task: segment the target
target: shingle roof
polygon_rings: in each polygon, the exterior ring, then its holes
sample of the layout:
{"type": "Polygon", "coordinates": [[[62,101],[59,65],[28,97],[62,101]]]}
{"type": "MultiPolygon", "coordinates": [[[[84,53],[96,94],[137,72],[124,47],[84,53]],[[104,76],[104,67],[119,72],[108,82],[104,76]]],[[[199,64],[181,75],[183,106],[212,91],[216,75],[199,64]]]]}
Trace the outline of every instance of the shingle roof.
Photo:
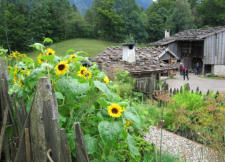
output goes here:
{"type": "Polygon", "coordinates": [[[219,26],[217,27],[204,28],[198,29],[193,29],[185,30],[181,32],[177,33],[174,35],[166,39],[167,38],[158,41],[156,42],[151,43],[150,45],[154,46],[154,45],[158,46],[159,45],[164,45],[169,44],[176,41],[182,41],[187,40],[194,41],[203,40],[207,37],[220,32],[225,31],[225,26],[219,26]]]}
{"type": "Polygon", "coordinates": [[[115,68],[122,68],[122,71],[128,71],[133,74],[138,74],[151,73],[157,71],[162,71],[171,69],[175,69],[176,67],[163,62],[164,61],[159,61],[158,56],[164,52],[165,48],[146,48],[148,47],[142,48],[135,48],[136,59],[136,63],[130,63],[122,60],[122,56],[123,52],[122,47],[109,47],[94,58],[90,58],[90,60],[99,63],[97,64],[102,64],[104,70],[104,67],[115,68]]]}

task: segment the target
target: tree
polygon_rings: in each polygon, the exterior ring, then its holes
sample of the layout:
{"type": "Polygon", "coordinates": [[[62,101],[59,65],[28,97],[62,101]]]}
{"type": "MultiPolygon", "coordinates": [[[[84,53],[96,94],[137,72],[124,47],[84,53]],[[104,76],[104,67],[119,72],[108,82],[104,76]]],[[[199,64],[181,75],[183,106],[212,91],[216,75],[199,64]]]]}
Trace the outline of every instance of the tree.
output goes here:
{"type": "Polygon", "coordinates": [[[8,5],[6,10],[5,11],[4,16],[4,20],[3,20],[5,24],[4,27],[4,32],[6,32],[2,34],[5,34],[3,45],[7,43],[8,43],[7,47],[11,48],[13,50],[18,49],[16,50],[21,50],[28,49],[29,39],[29,28],[27,28],[28,26],[26,19],[26,17],[21,12],[21,10],[18,3],[17,7],[16,5],[12,3],[8,5]]]}
{"type": "Polygon", "coordinates": [[[212,26],[225,25],[225,1],[223,0],[203,0],[198,6],[198,13],[201,19],[202,24],[200,25],[207,25],[212,26]]]}
{"type": "Polygon", "coordinates": [[[95,0],[93,3],[91,8],[87,11],[86,18],[90,22],[92,27],[93,27],[93,32],[96,38],[97,37],[103,38],[107,40],[119,41],[121,38],[122,33],[123,29],[123,21],[122,17],[117,14],[116,13],[113,7],[115,3],[115,1],[113,0],[95,0]]]}
{"type": "Polygon", "coordinates": [[[116,0],[114,8],[117,14],[122,16],[124,23],[124,30],[123,35],[126,36],[132,35],[136,40],[143,41],[147,39],[148,37],[148,33],[146,32],[147,22],[147,17],[138,5],[135,0],[116,0]]]}
{"type": "Polygon", "coordinates": [[[155,13],[153,13],[148,17],[149,19],[148,23],[149,23],[147,30],[147,31],[149,34],[149,38],[151,42],[156,41],[163,38],[164,37],[164,33],[165,29],[163,17],[157,13],[153,12],[155,13]]]}
{"type": "Polygon", "coordinates": [[[193,19],[191,11],[190,4],[185,0],[177,0],[176,3],[176,5],[171,16],[169,18],[167,23],[170,28],[172,32],[172,33],[176,33],[183,30],[193,28],[194,26],[193,19]]]}
{"type": "Polygon", "coordinates": [[[148,18],[148,22],[147,31],[149,35],[149,39],[152,43],[152,41],[156,41],[163,38],[164,36],[164,31],[170,28],[167,26],[167,22],[170,15],[172,14],[175,4],[173,0],[160,0],[156,3],[153,3],[146,12],[148,18]]]}

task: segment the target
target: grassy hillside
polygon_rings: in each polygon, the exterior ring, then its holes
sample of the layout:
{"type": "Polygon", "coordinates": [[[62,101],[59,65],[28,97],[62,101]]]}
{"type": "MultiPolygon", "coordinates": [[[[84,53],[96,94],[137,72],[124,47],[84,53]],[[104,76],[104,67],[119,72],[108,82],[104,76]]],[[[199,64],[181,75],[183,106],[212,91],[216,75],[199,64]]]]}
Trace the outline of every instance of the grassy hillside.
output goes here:
{"type": "MultiPolygon", "coordinates": [[[[69,49],[73,49],[76,51],[84,51],[88,53],[89,55],[89,56],[93,57],[100,53],[102,51],[106,48],[110,46],[120,45],[116,43],[99,40],[91,39],[70,39],[72,40],[61,41],[63,42],[56,43],[50,46],[50,48],[54,49],[56,51],[56,55],[61,56],[66,55],[66,51],[69,49]]],[[[33,58],[37,57],[38,53],[39,52],[32,52],[27,54],[33,58]]]]}

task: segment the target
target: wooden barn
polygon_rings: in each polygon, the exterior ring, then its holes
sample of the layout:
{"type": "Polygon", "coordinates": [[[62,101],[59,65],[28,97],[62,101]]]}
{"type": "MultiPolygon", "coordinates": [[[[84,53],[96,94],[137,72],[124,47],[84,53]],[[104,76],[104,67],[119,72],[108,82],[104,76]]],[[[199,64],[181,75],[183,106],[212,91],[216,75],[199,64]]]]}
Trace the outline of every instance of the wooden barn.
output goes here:
{"type": "Polygon", "coordinates": [[[112,79],[116,76],[116,69],[120,68],[120,71],[127,71],[135,78],[136,82],[136,90],[144,93],[150,96],[156,88],[157,83],[160,79],[160,74],[173,70],[177,68],[177,64],[169,64],[163,61],[158,58],[166,58],[168,62],[175,59],[174,54],[171,54],[169,50],[165,51],[165,48],[137,48],[133,45],[126,44],[121,47],[109,47],[94,58],[90,58],[90,61],[96,62],[101,69],[112,79]]]}
{"type": "Polygon", "coordinates": [[[211,73],[217,75],[225,76],[225,26],[219,26],[221,27],[216,27],[197,29],[192,29],[183,31],[176,34],[172,36],[166,37],[166,38],[150,44],[151,46],[162,47],[166,47],[174,53],[179,59],[181,61],[190,69],[194,70],[194,68],[197,62],[199,63],[201,68],[202,74],[211,73]]]}

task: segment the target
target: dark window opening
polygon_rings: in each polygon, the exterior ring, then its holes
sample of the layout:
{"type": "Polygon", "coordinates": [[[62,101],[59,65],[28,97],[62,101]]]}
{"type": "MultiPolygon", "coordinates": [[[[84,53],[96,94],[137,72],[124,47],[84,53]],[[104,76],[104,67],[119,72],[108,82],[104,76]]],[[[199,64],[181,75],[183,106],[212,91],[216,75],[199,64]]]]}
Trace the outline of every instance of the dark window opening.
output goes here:
{"type": "Polygon", "coordinates": [[[212,65],[205,65],[205,73],[207,74],[208,73],[212,73],[212,65]]]}
{"type": "Polygon", "coordinates": [[[169,60],[162,60],[166,63],[169,63],[169,60]]]}

